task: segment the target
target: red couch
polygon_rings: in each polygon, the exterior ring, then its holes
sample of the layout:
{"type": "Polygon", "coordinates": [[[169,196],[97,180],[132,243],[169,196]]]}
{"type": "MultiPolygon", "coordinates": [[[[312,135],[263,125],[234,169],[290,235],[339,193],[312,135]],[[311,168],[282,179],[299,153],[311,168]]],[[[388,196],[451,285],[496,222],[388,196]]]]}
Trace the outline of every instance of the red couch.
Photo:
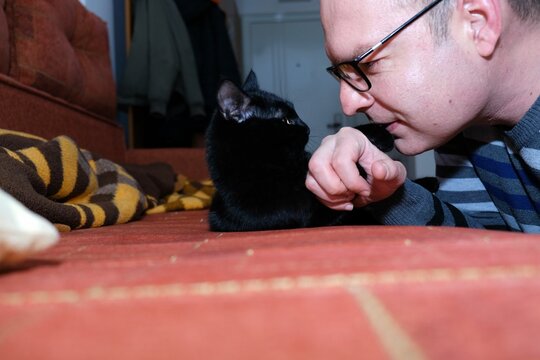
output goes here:
{"type": "MultiPolygon", "coordinates": [[[[540,330],[540,236],[454,228],[374,226],[322,228],[244,233],[209,233],[206,210],[149,215],[132,223],[62,233],[60,244],[12,269],[0,271],[0,355],[2,359],[291,359],[468,358],[540,358],[540,346],[534,337],[540,330]]],[[[32,133],[48,138],[67,133],[82,146],[118,162],[146,163],[157,160],[170,162],[176,170],[195,179],[208,176],[201,149],[125,150],[122,130],[114,121],[114,87],[108,59],[105,24],[72,0],[0,0],[0,127],[32,133]]]]}

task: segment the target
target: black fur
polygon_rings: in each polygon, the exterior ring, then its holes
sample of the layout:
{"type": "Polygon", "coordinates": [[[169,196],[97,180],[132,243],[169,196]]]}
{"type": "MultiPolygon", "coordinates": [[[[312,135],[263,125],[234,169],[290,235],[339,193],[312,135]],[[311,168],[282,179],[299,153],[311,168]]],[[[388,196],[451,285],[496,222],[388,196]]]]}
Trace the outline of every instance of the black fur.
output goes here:
{"type": "MultiPolygon", "coordinates": [[[[211,120],[206,136],[207,161],[211,176],[217,189],[210,211],[209,219],[211,231],[239,231],[266,230],[349,224],[359,224],[374,223],[365,211],[341,212],[331,210],[322,205],[304,185],[310,154],[304,150],[309,138],[309,128],[298,116],[292,104],[259,88],[255,74],[251,71],[242,89],[229,81],[224,81],[218,92],[218,110],[211,120]]],[[[360,128],[376,146],[385,151],[392,149],[393,140],[390,134],[377,125],[364,125],[360,128]]]]}

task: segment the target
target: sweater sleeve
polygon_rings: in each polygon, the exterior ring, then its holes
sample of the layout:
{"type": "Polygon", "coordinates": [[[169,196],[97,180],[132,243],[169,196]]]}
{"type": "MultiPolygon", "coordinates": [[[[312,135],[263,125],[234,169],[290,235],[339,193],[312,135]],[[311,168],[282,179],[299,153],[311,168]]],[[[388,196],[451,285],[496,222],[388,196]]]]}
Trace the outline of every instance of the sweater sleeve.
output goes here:
{"type": "Polygon", "coordinates": [[[409,180],[391,197],[378,203],[369,206],[376,218],[384,224],[401,225],[434,225],[500,229],[507,229],[507,225],[492,200],[482,181],[478,177],[470,158],[468,140],[460,135],[447,144],[435,150],[436,172],[439,188],[434,194],[414,182],[409,180]]]}
{"type": "Polygon", "coordinates": [[[489,212],[476,213],[477,216],[472,216],[462,211],[455,206],[444,201],[421,186],[408,179],[403,186],[399,189],[390,197],[377,203],[372,204],[367,207],[377,220],[386,225],[452,226],[457,227],[486,228],[494,228],[505,227],[501,219],[491,216],[489,212]]]}

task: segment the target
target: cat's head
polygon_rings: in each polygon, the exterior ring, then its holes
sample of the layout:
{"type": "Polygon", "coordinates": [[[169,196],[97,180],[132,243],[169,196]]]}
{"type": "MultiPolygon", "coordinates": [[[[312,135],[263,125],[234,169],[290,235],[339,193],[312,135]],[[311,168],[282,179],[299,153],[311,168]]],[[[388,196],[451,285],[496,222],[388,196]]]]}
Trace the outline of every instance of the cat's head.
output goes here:
{"type": "Polygon", "coordinates": [[[260,89],[255,74],[252,70],[241,88],[232,82],[227,80],[223,81],[218,91],[217,97],[218,107],[218,120],[227,122],[230,126],[234,127],[238,135],[244,134],[255,139],[259,136],[259,141],[294,141],[303,146],[307,143],[309,136],[309,127],[300,119],[291,103],[273,94],[260,89]]]}

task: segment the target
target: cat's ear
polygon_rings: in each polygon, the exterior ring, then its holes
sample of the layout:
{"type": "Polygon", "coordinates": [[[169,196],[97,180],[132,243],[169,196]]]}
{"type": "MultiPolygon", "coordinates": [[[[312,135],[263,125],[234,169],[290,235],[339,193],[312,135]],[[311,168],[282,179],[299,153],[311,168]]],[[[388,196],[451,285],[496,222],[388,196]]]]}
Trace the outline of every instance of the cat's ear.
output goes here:
{"type": "Polygon", "coordinates": [[[217,98],[219,109],[225,119],[233,120],[237,122],[241,122],[245,120],[248,111],[247,110],[251,100],[239,87],[229,80],[222,81],[222,83],[218,91],[217,98]]]}
{"type": "Polygon", "coordinates": [[[250,69],[250,72],[247,77],[242,87],[245,91],[250,91],[259,90],[259,86],[257,77],[254,71],[250,69]]]}

